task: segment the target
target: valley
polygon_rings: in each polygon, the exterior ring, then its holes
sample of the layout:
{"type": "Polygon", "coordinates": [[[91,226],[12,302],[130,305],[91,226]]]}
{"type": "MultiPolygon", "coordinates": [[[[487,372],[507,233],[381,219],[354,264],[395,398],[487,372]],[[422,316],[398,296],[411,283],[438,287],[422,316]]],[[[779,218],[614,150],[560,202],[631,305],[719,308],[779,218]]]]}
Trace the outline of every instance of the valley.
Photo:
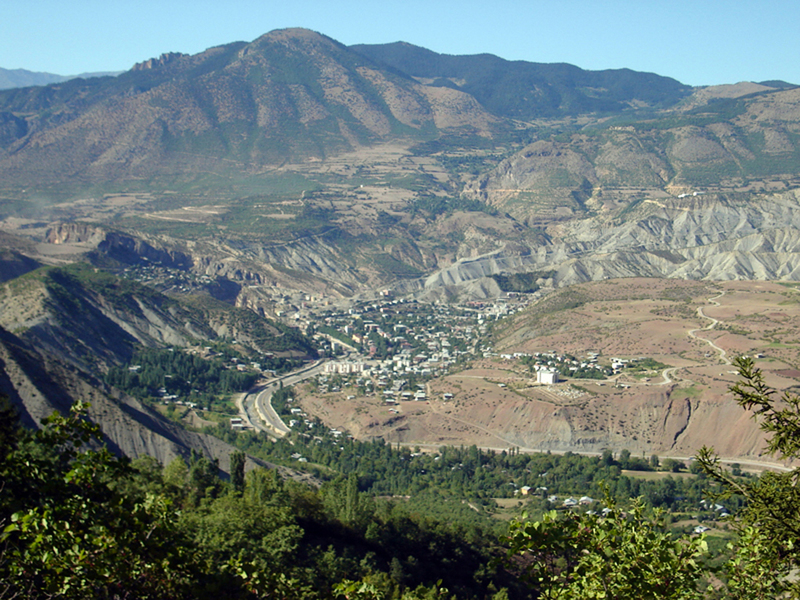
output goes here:
{"type": "MultiPolygon", "coordinates": [[[[764,446],[757,427],[727,396],[734,356],[753,353],[777,389],[793,389],[796,364],[793,330],[790,283],[800,279],[800,94],[796,86],[781,81],[690,88],[670,78],[624,70],[592,72],[565,65],[510,62],[489,55],[452,57],[405,44],[344,46],[321,34],[288,28],[191,55],[171,53],[117,75],[0,92],[0,229],[3,290],[0,319],[12,346],[77,370],[97,394],[125,396],[106,381],[143,352],[214,352],[274,371],[323,357],[361,364],[363,382],[335,391],[308,382],[297,386],[302,410],[358,437],[396,442],[595,452],[608,448],[689,456],[713,429],[713,444],[727,457],[759,458],[764,446]],[[563,377],[644,357],[651,370],[621,370],[602,379],[568,379],[551,387],[534,384],[536,352],[571,358],[563,377]],[[405,378],[395,395],[424,392],[424,398],[387,407],[381,392],[405,378]]],[[[191,403],[232,409],[234,403],[193,390],[191,403]]],[[[11,382],[6,392],[22,407],[34,401],[11,382]]],[[[133,448],[135,436],[118,442],[133,448]]]]}
{"type": "MultiPolygon", "coordinates": [[[[539,451],[600,453],[605,449],[627,450],[634,454],[690,458],[701,444],[712,444],[723,457],[770,463],[757,422],[729,401],[728,388],[738,379],[729,357],[751,355],[773,388],[793,392],[797,387],[798,342],[796,336],[800,307],[794,286],[763,282],[692,282],[644,279],[624,279],[587,284],[550,292],[529,303],[513,298],[473,316],[472,322],[460,322],[460,327],[490,328],[487,340],[472,347],[467,360],[448,361],[440,355],[452,345],[434,329],[402,327],[403,336],[386,336],[399,350],[392,363],[350,355],[347,362],[364,370],[348,375],[320,375],[314,383],[298,386],[298,406],[330,427],[351,433],[361,439],[377,438],[413,446],[466,445],[474,443],[487,448],[539,451]],[[534,364],[554,365],[564,373],[556,385],[538,384],[534,364]],[[406,338],[423,337],[427,332],[433,341],[420,357],[417,350],[399,349],[406,338]],[[607,371],[590,379],[571,377],[570,371],[598,363],[607,371]]],[[[344,331],[358,328],[359,315],[339,319],[344,331]]],[[[389,302],[379,310],[386,314],[403,313],[389,302]]],[[[442,316],[436,320],[453,334],[457,330],[442,316]]]]}
{"type": "MultiPolygon", "coordinates": [[[[0,597],[63,586],[64,597],[103,596],[340,598],[723,597],[741,581],[797,585],[797,395],[800,390],[800,86],[778,80],[695,87],[653,73],[512,61],[488,54],[454,56],[403,43],[346,45],[312,30],[291,28],[189,54],[168,52],[115,75],[52,80],[48,85],[0,89],[0,529],[0,597]],[[637,564],[659,580],[632,592],[568,592],[570,565],[597,558],[626,579],[637,564]],[[733,386],[753,384],[757,393],[746,398],[733,386]],[[525,587],[528,568],[537,589],[525,587]]],[[[585,581],[606,583],[596,572],[585,581]]]]}

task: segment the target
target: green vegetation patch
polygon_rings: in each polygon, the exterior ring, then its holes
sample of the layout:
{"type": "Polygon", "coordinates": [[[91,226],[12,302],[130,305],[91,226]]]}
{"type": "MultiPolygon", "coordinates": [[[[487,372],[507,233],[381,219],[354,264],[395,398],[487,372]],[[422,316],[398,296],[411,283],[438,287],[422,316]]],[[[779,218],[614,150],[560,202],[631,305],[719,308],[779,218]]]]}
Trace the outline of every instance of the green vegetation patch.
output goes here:
{"type": "Polygon", "coordinates": [[[390,254],[382,253],[377,253],[370,257],[372,264],[381,271],[399,278],[413,278],[422,276],[424,273],[415,267],[399,260],[390,254]]]}
{"type": "Polygon", "coordinates": [[[246,372],[239,371],[233,363],[224,356],[205,358],[176,349],[161,350],[140,348],[135,351],[129,364],[108,369],[105,379],[107,383],[137,398],[153,400],[168,397],[185,402],[199,403],[214,410],[231,407],[224,401],[230,394],[246,391],[254,385],[260,375],[250,369],[246,372]]]}
{"type": "Polygon", "coordinates": [[[490,277],[495,280],[502,292],[534,293],[541,287],[536,282],[537,280],[550,278],[554,275],[554,271],[535,271],[531,272],[502,274],[495,274],[490,277]]]}

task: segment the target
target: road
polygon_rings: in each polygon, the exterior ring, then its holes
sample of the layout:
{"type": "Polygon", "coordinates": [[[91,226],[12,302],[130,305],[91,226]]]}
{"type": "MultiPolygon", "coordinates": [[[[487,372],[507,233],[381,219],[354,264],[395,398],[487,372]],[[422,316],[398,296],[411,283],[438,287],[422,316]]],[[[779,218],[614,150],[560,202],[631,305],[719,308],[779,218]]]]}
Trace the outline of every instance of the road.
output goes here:
{"type": "Polygon", "coordinates": [[[278,377],[252,389],[237,402],[241,417],[250,425],[256,429],[277,437],[283,437],[291,430],[282,420],[272,407],[271,400],[273,393],[280,388],[281,382],[285,386],[290,386],[321,373],[324,367],[324,361],[320,360],[311,365],[290,373],[278,377]]]}
{"type": "MultiPolygon", "coordinates": [[[[723,349],[716,345],[713,341],[697,336],[695,332],[702,331],[708,331],[714,329],[719,322],[718,320],[708,316],[703,312],[703,307],[698,307],[697,312],[698,316],[710,320],[710,324],[703,328],[690,330],[688,333],[689,337],[705,342],[711,346],[714,350],[718,352],[722,361],[730,366],[731,362],[727,356],[727,352],[723,349]]],[[[720,303],[715,300],[725,294],[724,290],[716,296],[707,300],[716,306],[720,306],[720,303]]]]}
{"type": "MultiPolygon", "coordinates": [[[[704,312],[703,307],[698,307],[697,312],[698,316],[711,321],[706,327],[689,330],[687,334],[689,337],[706,343],[719,353],[719,358],[726,364],[730,365],[731,361],[727,356],[727,352],[718,346],[713,341],[698,336],[696,332],[708,331],[712,330],[719,324],[718,320],[708,316],[704,312]]],[[[663,380],[657,385],[665,385],[673,383],[675,381],[671,376],[681,367],[670,367],[665,369],[662,374],[663,380]]],[[[708,302],[712,303],[716,306],[721,306],[717,299],[724,295],[725,291],[721,291],[718,295],[708,299],[708,302]]]]}

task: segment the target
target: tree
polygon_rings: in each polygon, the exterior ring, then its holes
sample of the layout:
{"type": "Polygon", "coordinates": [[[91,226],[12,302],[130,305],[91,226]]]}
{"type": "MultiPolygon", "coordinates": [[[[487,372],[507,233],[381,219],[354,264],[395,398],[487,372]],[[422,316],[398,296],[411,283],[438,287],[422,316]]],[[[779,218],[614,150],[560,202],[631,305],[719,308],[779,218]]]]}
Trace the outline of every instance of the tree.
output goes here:
{"type": "Polygon", "coordinates": [[[10,400],[7,396],[0,394],[0,462],[4,461],[9,453],[13,452],[16,449],[19,437],[17,413],[10,400]]]}
{"type": "Polygon", "coordinates": [[[164,484],[174,493],[181,493],[187,488],[189,469],[182,457],[177,456],[168,464],[164,470],[163,477],[164,484]]]}
{"type": "MultiPolygon", "coordinates": [[[[704,446],[695,458],[705,473],[723,484],[726,490],[724,495],[739,494],[746,499],[746,506],[733,523],[739,531],[739,540],[733,548],[735,556],[731,564],[730,588],[735,598],[749,599],[774,598],[785,592],[792,598],[800,598],[800,582],[791,580],[787,575],[800,566],[800,486],[800,467],[787,472],[765,472],[756,480],[744,482],[732,478],[721,465],[713,450],[704,446]]],[[[758,420],[762,430],[769,434],[768,453],[784,460],[800,458],[800,396],[786,392],[778,398],[775,390],[766,385],[762,372],[754,367],[753,359],[741,357],[735,360],[741,380],[730,388],[738,404],[747,410],[753,410],[753,417],[758,420]]]]}
{"type": "Polygon", "coordinates": [[[230,454],[230,469],[231,483],[236,493],[241,494],[244,492],[245,482],[245,468],[246,456],[244,452],[236,451],[230,454]]]}
{"type": "Polygon", "coordinates": [[[67,417],[56,413],[44,420],[42,429],[34,433],[19,432],[17,445],[0,460],[0,582],[0,597],[59,598],[113,597],[172,598],[191,596],[192,569],[184,556],[169,499],[152,493],[134,498],[120,491],[134,486],[118,484],[136,475],[128,462],[113,456],[106,449],[86,450],[86,444],[99,440],[100,429],[85,418],[87,405],[78,403],[67,417]]]}
{"type": "Polygon", "coordinates": [[[696,586],[703,571],[697,559],[707,550],[703,537],[674,539],[666,529],[661,511],[646,517],[643,501],[637,499],[628,511],[620,510],[607,497],[606,502],[610,505],[606,515],[569,513],[559,518],[554,510],[545,514],[541,521],[530,522],[525,520],[511,522],[508,557],[522,563],[528,581],[536,590],[540,598],[564,600],[584,600],[592,598],[627,600],[633,598],[667,600],[688,600],[702,597],[696,586]]]}
{"type": "Polygon", "coordinates": [[[210,460],[194,450],[191,453],[189,469],[189,480],[192,502],[196,504],[202,498],[215,496],[220,483],[218,476],[219,474],[218,459],[210,460]]]}

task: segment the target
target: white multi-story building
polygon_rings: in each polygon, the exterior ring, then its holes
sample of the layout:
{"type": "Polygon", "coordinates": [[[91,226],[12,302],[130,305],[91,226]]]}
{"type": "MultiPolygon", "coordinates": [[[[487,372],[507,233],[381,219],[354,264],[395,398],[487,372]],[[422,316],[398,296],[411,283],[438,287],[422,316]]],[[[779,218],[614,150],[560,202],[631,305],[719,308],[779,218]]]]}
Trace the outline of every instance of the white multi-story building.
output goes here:
{"type": "Polygon", "coordinates": [[[327,373],[338,373],[343,374],[360,373],[365,371],[365,364],[361,362],[348,362],[334,361],[325,363],[324,370],[327,373]]]}
{"type": "Polygon", "coordinates": [[[550,385],[554,384],[558,382],[558,372],[553,369],[548,369],[544,368],[537,371],[537,383],[542,384],[550,385]]]}

